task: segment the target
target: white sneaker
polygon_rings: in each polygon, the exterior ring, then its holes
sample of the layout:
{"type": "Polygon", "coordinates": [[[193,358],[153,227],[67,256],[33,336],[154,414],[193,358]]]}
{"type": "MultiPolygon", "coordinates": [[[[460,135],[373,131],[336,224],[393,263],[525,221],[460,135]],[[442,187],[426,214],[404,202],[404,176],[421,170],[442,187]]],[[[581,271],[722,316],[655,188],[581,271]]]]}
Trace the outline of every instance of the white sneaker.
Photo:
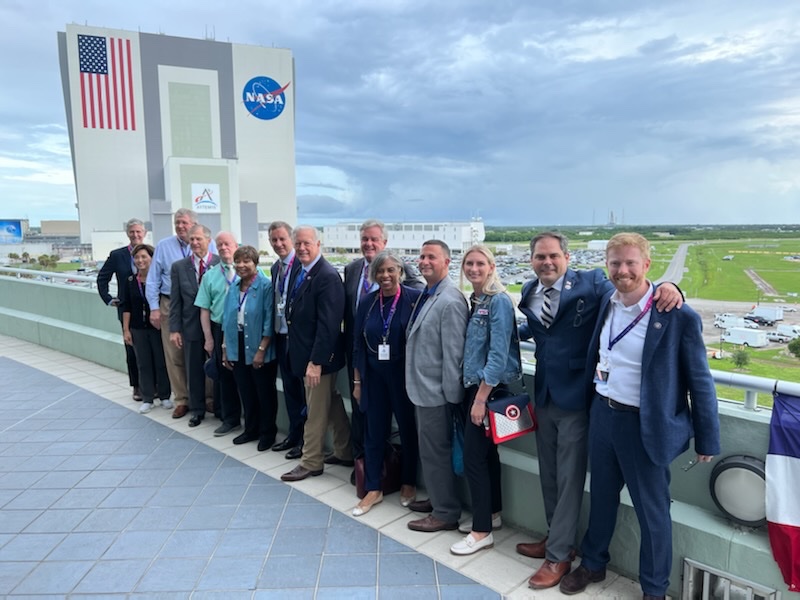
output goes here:
{"type": "MultiPolygon", "coordinates": [[[[472,531],[473,521],[472,519],[468,519],[461,523],[458,528],[459,532],[467,534],[472,531]]],[[[492,518],[492,531],[502,529],[502,518],[500,514],[496,515],[498,516],[492,518]]]]}
{"type": "Polygon", "coordinates": [[[450,552],[455,555],[470,555],[483,549],[488,549],[492,548],[494,544],[493,539],[493,535],[490,533],[485,537],[479,540],[476,540],[471,533],[462,540],[452,545],[450,549],[450,552]]]}
{"type": "Polygon", "coordinates": [[[150,412],[151,411],[153,407],[153,403],[151,402],[144,402],[140,407],[138,412],[141,414],[146,414],[150,412]]]}
{"type": "Polygon", "coordinates": [[[174,406],[173,402],[169,399],[162,399],[161,402],[161,407],[168,410],[173,410],[174,406]]]}

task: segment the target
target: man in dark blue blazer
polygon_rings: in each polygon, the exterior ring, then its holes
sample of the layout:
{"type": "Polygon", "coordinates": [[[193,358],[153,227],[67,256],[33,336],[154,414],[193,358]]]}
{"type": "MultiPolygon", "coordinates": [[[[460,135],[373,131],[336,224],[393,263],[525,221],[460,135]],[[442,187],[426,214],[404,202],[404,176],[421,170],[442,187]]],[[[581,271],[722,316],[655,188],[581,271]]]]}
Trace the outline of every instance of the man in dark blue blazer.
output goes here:
{"type": "Polygon", "coordinates": [[[593,373],[594,397],[592,402],[589,433],[591,482],[589,526],[581,546],[582,562],[580,567],[562,579],[559,589],[566,594],[581,593],[590,583],[602,581],[610,558],[608,550],[614,532],[621,489],[627,484],[641,530],[639,577],[645,600],[664,598],[669,586],[672,558],[670,503],[670,463],[689,447],[689,441],[693,437],[698,462],[709,462],[720,451],[719,426],[715,386],[707,362],[700,317],[689,307],[667,313],[652,311],[654,287],[646,278],[650,263],[648,241],[639,234],[623,233],[612,237],[607,246],[606,261],[610,280],[616,289],[602,298],[588,356],[588,369],[593,373]]]}
{"type": "Polygon", "coordinates": [[[275,346],[282,382],[284,400],[289,421],[289,430],[285,439],[273,445],[272,450],[278,452],[287,450],[286,459],[297,459],[302,456],[303,436],[306,406],[302,376],[295,375],[289,367],[288,354],[288,327],[286,315],[290,293],[302,266],[296,255],[291,237],[293,230],[289,224],[282,221],[275,221],[270,224],[268,230],[270,243],[278,258],[271,267],[271,276],[275,297],[274,308],[275,346]]]}
{"type": "Polygon", "coordinates": [[[317,229],[311,226],[298,226],[293,233],[294,249],[302,267],[289,294],[287,310],[289,368],[296,377],[303,378],[306,395],[307,418],[304,430],[304,445],[300,464],[280,477],[285,481],[296,481],[323,474],[323,450],[327,426],[332,425],[334,454],[343,463],[352,462],[352,456],[349,445],[350,428],[341,395],[335,389],[337,373],[345,365],[344,348],[341,327],[344,311],[344,290],[342,280],[335,268],[323,258],[317,229]]]}
{"type": "MultiPolygon", "coordinates": [[[[129,240],[129,245],[112,251],[98,273],[97,278],[97,289],[101,298],[106,305],[116,307],[118,312],[118,318],[122,323],[121,297],[112,297],[109,292],[109,286],[112,276],[116,277],[118,295],[124,294],[125,286],[128,277],[134,274],[136,270],[132,258],[133,247],[143,243],[146,235],[146,230],[142,221],[134,218],[129,220],[126,224],[126,234],[129,240]]],[[[132,345],[125,345],[127,367],[130,385],[133,389],[133,399],[138,401],[142,399],[139,389],[138,367],[133,347],[132,345]]]]}
{"type": "MultiPolygon", "coordinates": [[[[588,409],[591,387],[591,373],[586,371],[586,355],[601,299],[614,288],[601,269],[577,271],[568,268],[569,255],[566,237],[556,232],[545,232],[533,238],[531,245],[531,264],[537,276],[523,287],[519,309],[528,319],[520,328],[520,339],[533,337],[536,343],[536,369],[534,393],[538,424],[536,439],[542,492],[549,535],[539,542],[517,544],[517,551],[522,555],[546,560],[528,581],[532,589],[544,589],[557,585],[570,568],[575,552],[578,517],[583,496],[587,462],[588,432],[588,409]],[[546,299],[548,314],[542,314],[546,299]]],[[[657,308],[668,310],[682,303],[680,291],[671,283],[656,292],[657,308]]]]}

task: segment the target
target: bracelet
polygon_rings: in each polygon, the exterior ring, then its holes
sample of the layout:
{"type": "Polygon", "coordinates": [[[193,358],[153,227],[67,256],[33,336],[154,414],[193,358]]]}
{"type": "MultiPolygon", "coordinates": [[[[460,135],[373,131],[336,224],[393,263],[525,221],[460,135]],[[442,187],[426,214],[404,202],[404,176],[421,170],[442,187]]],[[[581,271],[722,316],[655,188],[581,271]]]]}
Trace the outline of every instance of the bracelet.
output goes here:
{"type": "Polygon", "coordinates": [[[261,352],[265,351],[265,348],[261,346],[258,346],[258,351],[262,351],[261,352]]]}
{"type": "Polygon", "coordinates": [[[225,350],[226,349],[226,345],[224,344],[222,344],[221,347],[221,349],[225,350]]]}
{"type": "Polygon", "coordinates": [[[353,384],[355,385],[356,384],[361,384],[361,380],[353,380],[353,384]]]}

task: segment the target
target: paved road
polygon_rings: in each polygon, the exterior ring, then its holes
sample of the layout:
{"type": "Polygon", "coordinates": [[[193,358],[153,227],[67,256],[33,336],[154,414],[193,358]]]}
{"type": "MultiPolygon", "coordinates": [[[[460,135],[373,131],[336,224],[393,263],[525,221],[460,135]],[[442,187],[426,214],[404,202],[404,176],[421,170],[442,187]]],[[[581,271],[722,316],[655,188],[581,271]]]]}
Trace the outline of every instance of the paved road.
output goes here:
{"type": "Polygon", "coordinates": [[[679,285],[685,271],[685,262],[688,250],[689,244],[686,243],[679,246],[674,255],[663,276],[656,281],[657,284],[669,281],[679,285]]]}

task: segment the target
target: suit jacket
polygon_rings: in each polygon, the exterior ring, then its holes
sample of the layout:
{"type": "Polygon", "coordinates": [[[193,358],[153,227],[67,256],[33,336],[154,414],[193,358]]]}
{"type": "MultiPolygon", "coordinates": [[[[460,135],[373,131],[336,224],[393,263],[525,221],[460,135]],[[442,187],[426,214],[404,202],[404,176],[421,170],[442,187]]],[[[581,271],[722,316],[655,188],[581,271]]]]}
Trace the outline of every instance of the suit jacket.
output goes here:
{"type": "MultiPolygon", "coordinates": [[[[126,286],[126,281],[133,273],[131,254],[127,246],[110,251],[109,256],[98,273],[97,278],[97,290],[104,303],[108,305],[112,298],[109,292],[109,284],[112,276],[116,276],[119,300],[123,302],[126,286]]],[[[118,316],[121,322],[122,316],[121,306],[117,306],[118,316]]]]}
{"type": "MultiPolygon", "coordinates": [[[[275,326],[278,327],[277,316],[277,305],[280,298],[279,280],[279,270],[280,258],[273,263],[271,267],[271,281],[275,298],[275,326]]],[[[297,275],[303,267],[295,254],[295,258],[292,263],[290,271],[288,275],[287,288],[287,303],[295,282],[297,275]]]]}
{"type": "MultiPolygon", "coordinates": [[[[701,319],[693,309],[685,304],[681,309],[663,313],[652,310],[643,348],[640,405],[640,421],[642,441],[648,455],[655,464],[666,466],[689,447],[689,439],[694,436],[696,453],[703,455],[718,455],[720,450],[719,419],[715,385],[707,362],[701,319]]],[[[588,371],[593,372],[599,356],[599,337],[610,308],[611,291],[602,299],[585,366],[588,371]]]]}
{"type": "Polygon", "coordinates": [[[441,406],[446,402],[457,404],[463,400],[464,389],[462,385],[462,361],[469,310],[464,295],[448,276],[439,283],[434,295],[428,299],[407,331],[406,352],[406,387],[409,397],[414,404],[423,407],[441,406]]]}
{"type": "Polygon", "coordinates": [[[539,284],[538,279],[531,280],[523,286],[519,309],[527,317],[527,323],[520,327],[520,339],[533,337],[536,344],[536,369],[534,381],[534,398],[536,405],[545,405],[549,398],[558,407],[567,410],[582,410],[587,408],[592,392],[591,382],[595,364],[587,371],[587,350],[589,346],[601,301],[606,294],[614,289],[602,270],[578,271],[568,269],[565,275],[557,312],[550,327],[546,328],[529,308],[530,299],[539,284]]]}
{"type": "MultiPolygon", "coordinates": [[[[359,284],[365,261],[364,257],[351,261],[344,269],[345,303],[344,329],[345,333],[346,349],[349,367],[352,371],[353,340],[355,322],[357,313],[356,300],[359,294],[359,284]]],[[[404,263],[405,280],[401,284],[413,289],[424,290],[425,284],[417,271],[408,264],[404,263]]]]}
{"type": "Polygon", "coordinates": [[[341,327],[344,311],[344,289],[341,278],[333,266],[322,257],[311,269],[298,289],[294,291],[294,283],[289,291],[287,312],[289,365],[292,373],[297,377],[303,377],[309,362],[322,366],[322,374],[334,373],[344,366],[344,345],[341,327]]]}
{"type": "MultiPolygon", "coordinates": [[[[174,262],[171,267],[171,286],[169,324],[170,333],[180,332],[185,341],[202,341],[204,337],[200,321],[200,308],[194,305],[199,286],[192,256],[174,262]]],[[[212,258],[206,268],[212,267],[220,262],[218,255],[212,254],[212,258]]]]}

